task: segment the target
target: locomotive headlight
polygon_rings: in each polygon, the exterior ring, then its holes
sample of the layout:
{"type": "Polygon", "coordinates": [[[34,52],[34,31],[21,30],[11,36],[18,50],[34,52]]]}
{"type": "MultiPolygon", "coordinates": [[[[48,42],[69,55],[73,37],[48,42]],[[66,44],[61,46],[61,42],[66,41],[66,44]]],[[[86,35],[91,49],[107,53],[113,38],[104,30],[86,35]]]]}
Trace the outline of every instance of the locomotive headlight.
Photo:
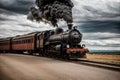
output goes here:
{"type": "Polygon", "coordinates": [[[85,46],[85,44],[82,44],[83,49],[85,46]]]}
{"type": "Polygon", "coordinates": [[[70,45],[67,45],[67,48],[70,48],[70,45]]]}

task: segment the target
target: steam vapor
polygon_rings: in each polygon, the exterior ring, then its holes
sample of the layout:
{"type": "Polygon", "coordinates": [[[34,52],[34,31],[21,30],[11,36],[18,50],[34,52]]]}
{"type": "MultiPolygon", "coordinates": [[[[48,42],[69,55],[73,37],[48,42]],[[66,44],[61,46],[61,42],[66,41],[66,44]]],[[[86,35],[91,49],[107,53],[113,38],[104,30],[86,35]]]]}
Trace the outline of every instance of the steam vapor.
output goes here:
{"type": "Polygon", "coordinates": [[[27,19],[29,19],[33,21],[34,20],[38,21],[38,22],[42,21],[46,23],[50,22],[53,26],[58,27],[57,23],[59,19],[60,20],[63,20],[67,22],[68,26],[73,23],[72,10],[73,6],[74,6],[71,0],[36,0],[36,2],[35,2],[37,6],[38,7],[31,7],[30,11],[27,17],[27,19]]]}

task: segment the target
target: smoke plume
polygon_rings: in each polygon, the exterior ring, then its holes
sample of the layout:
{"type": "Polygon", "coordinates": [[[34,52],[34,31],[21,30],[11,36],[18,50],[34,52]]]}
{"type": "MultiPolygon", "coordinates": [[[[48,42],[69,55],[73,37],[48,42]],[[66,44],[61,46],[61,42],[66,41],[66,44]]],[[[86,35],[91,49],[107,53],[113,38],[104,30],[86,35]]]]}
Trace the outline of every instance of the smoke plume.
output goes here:
{"type": "Polygon", "coordinates": [[[57,24],[58,20],[62,20],[66,21],[68,25],[71,24],[72,24],[73,20],[72,13],[72,9],[74,5],[73,4],[71,0],[36,0],[35,4],[37,5],[37,9],[36,7],[31,7],[30,11],[27,18],[33,21],[34,20],[38,21],[38,22],[42,21],[46,23],[49,22],[54,26],[58,27],[56,26],[58,26],[57,24]]]}

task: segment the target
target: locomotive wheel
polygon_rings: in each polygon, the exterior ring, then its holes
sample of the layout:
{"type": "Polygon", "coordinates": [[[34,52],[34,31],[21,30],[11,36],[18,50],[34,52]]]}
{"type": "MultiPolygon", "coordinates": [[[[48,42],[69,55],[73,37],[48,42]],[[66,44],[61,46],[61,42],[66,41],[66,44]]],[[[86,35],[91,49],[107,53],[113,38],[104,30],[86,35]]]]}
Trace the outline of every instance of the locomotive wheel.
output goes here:
{"type": "Polygon", "coordinates": [[[61,46],[61,55],[62,59],[69,59],[66,53],[66,51],[67,45],[64,43],[62,43],[61,46]]]}
{"type": "Polygon", "coordinates": [[[69,55],[65,54],[63,58],[63,59],[68,60],[70,59],[69,55]]]}

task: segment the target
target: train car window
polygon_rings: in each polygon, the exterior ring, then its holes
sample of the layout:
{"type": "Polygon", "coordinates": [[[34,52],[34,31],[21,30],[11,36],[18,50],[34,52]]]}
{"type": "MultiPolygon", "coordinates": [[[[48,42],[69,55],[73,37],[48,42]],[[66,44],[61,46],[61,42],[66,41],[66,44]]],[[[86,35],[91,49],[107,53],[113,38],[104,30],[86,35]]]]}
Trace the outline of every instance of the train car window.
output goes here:
{"type": "Polygon", "coordinates": [[[26,43],[28,43],[28,39],[27,38],[26,43]]]}
{"type": "Polygon", "coordinates": [[[28,39],[28,43],[30,43],[30,39],[28,39]]]}
{"type": "Polygon", "coordinates": [[[29,40],[28,38],[28,42],[29,44],[29,40]]]}
{"type": "Polygon", "coordinates": [[[27,40],[25,40],[26,42],[27,44],[27,40]]]}
{"type": "Polygon", "coordinates": [[[19,44],[21,44],[21,40],[20,39],[19,44]]]}
{"type": "Polygon", "coordinates": [[[25,40],[22,41],[25,43],[25,40]]]}
{"type": "Polygon", "coordinates": [[[23,40],[21,40],[21,44],[23,44],[23,40]]]}
{"type": "Polygon", "coordinates": [[[23,45],[25,42],[25,40],[23,40],[23,45]]]}
{"type": "Polygon", "coordinates": [[[22,41],[20,41],[20,44],[22,44],[22,41]]]}
{"type": "Polygon", "coordinates": [[[24,40],[24,43],[27,43],[27,40],[24,40]]]}
{"type": "Polygon", "coordinates": [[[39,40],[39,36],[37,36],[37,40],[39,40]]]}
{"type": "Polygon", "coordinates": [[[22,40],[22,44],[24,44],[24,40],[22,40]]]}
{"type": "Polygon", "coordinates": [[[30,43],[30,39],[28,39],[28,43],[30,43]]]}
{"type": "Polygon", "coordinates": [[[29,39],[29,43],[31,43],[31,39],[29,39]]]}
{"type": "Polygon", "coordinates": [[[26,43],[28,43],[28,40],[26,40],[26,43]]]}
{"type": "Polygon", "coordinates": [[[30,38],[30,42],[31,44],[31,40],[30,38]]]}
{"type": "Polygon", "coordinates": [[[33,37],[31,40],[31,44],[33,41],[33,37]]]}
{"type": "Polygon", "coordinates": [[[29,40],[30,42],[31,44],[31,39],[29,40]]]}

